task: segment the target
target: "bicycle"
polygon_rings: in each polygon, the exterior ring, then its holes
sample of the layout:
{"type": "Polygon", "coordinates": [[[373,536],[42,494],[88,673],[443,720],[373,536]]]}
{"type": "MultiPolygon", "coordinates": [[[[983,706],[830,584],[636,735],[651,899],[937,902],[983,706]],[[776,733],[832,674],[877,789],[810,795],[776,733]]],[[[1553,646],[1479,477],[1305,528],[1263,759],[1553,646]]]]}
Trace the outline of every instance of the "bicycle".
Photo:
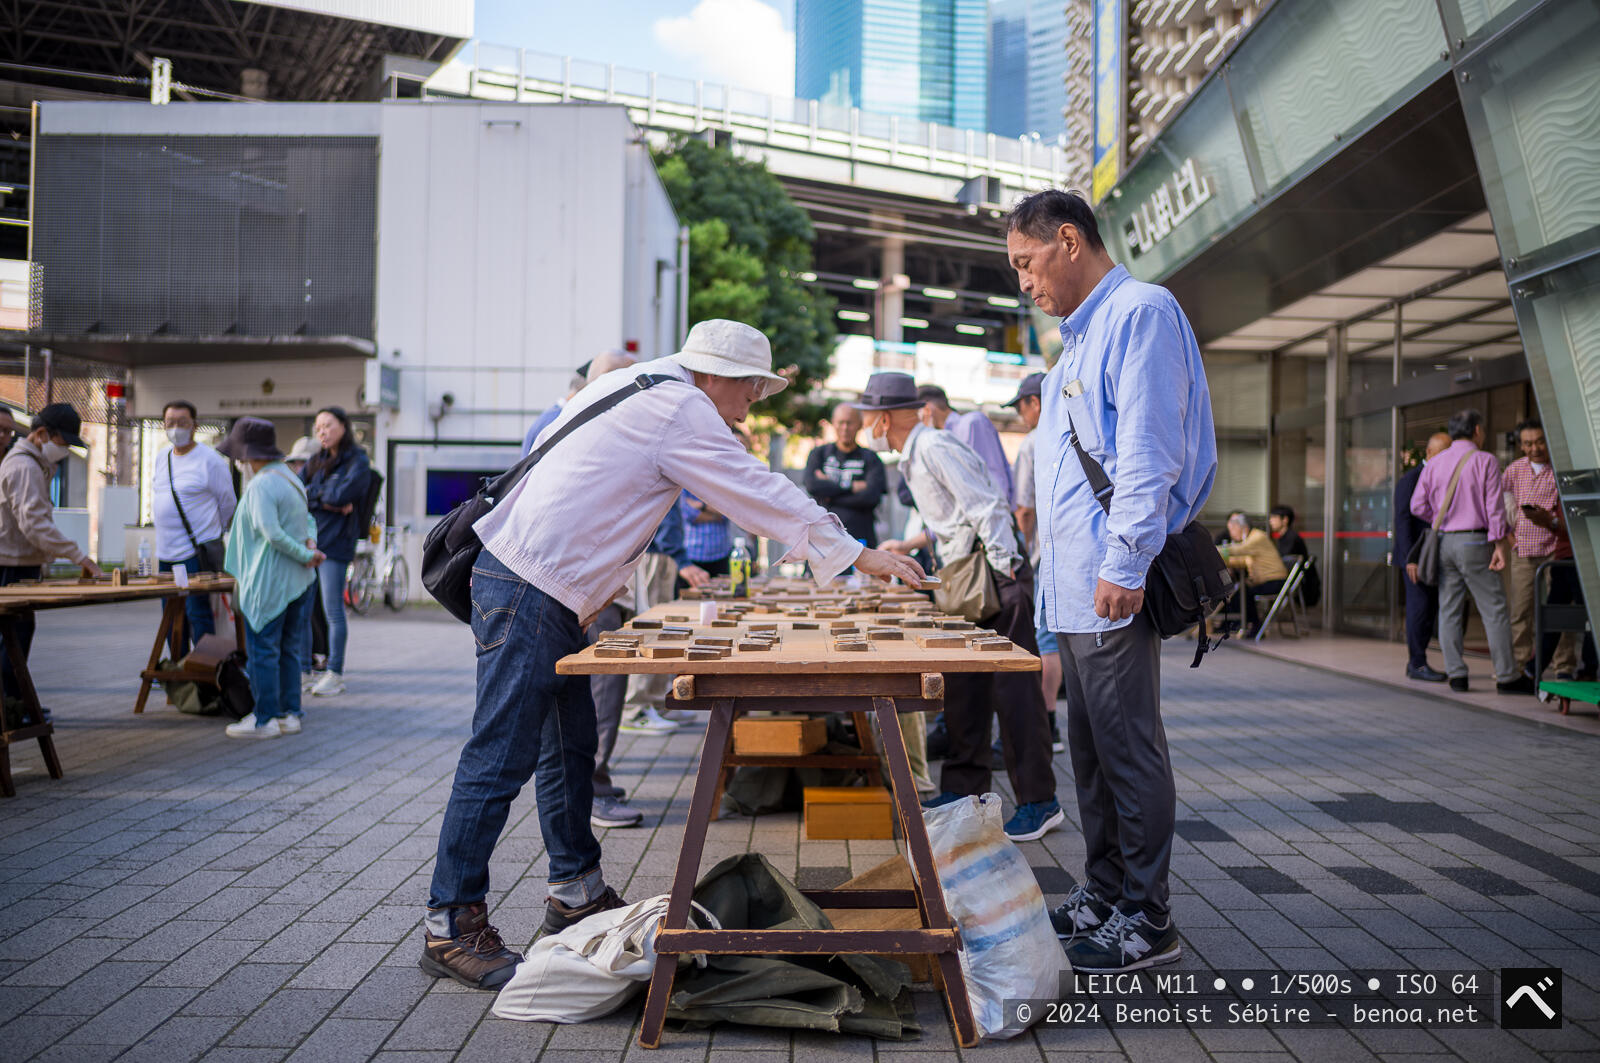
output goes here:
{"type": "Polygon", "coordinates": [[[358,615],[366,615],[381,592],[385,606],[396,612],[403,610],[409,600],[409,568],[404,556],[405,540],[410,525],[384,527],[376,545],[369,538],[358,541],[356,548],[357,557],[351,562],[346,585],[347,604],[358,615]]]}

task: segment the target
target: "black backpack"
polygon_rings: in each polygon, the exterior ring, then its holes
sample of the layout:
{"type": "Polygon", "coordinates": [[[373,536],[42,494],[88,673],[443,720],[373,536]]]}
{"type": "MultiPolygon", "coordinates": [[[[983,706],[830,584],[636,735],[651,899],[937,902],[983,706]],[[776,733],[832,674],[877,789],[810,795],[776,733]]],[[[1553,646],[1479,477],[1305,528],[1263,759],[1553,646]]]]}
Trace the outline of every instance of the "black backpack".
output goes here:
{"type": "Polygon", "coordinates": [[[367,535],[372,525],[385,480],[383,474],[369,464],[369,469],[366,490],[355,510],[357,534],[359,538],[367,535]]]}

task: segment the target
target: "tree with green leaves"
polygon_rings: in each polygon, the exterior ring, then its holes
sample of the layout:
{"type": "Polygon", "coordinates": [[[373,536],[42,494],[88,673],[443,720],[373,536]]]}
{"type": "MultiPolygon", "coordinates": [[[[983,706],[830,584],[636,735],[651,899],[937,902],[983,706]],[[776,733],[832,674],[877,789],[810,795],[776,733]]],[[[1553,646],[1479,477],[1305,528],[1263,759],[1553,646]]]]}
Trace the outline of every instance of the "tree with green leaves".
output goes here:
{"type": "Polygon", "coordinates": [[[739,320],[762,330],[772,343],[775,366],[793,370],[791,387],[755,408],[785,430],[813,426],[827,415],[822,408],[807,401],[810,391],[827,376],[835,335],[832,298],[798,278],[811,267],[814,230],[806,212],[793,202],[779,181],[760,163],[740,159],[731,150],[712,146],[697,138],[683,136],[655,155],[657,169],[681,222],[689,227],[690,260],[689,325],[711,318],[739,320]]]}

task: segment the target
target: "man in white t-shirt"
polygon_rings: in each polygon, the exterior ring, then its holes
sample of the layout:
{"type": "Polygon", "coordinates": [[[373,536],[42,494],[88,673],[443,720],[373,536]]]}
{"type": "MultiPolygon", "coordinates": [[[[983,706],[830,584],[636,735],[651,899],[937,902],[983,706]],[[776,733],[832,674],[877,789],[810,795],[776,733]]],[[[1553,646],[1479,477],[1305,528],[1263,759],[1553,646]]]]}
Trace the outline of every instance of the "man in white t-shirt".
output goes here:
{"type": "MultiPolygon", "coordinates": [[[[221,541],[234,513],[236,497],[228,461],[213,449],[195,442],[197,411],[191,402],[176,400],[167,404],[163,411],[164,430],[172,445],[155,459],[152,478],[152,509],[156,534],[156,554],[160,571],[167,572],[181,564],[189,573],[220,570],[221,541]]],[[[188,634],[178,640],[178,652],[186,652],[189,644],[216,630],[208,594],[192,594],[184,600],[188,634]]]]}

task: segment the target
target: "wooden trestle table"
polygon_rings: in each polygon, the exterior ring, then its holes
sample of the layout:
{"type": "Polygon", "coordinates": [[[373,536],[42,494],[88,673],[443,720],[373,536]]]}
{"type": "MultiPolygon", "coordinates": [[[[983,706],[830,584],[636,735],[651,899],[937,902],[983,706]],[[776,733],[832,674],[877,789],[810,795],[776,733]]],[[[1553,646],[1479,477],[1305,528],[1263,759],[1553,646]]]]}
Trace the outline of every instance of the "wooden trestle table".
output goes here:
{"type": "MultiPolygon", "coordinates": [[[[229,593],[235,588],[233,578],[218,574],[191,575],[186,589],[179,589],[171,574],[130,579],[123,585],[112,584],[110,578],[25,581],[0,587],[0,635],[25,707],[22,727],[9,729],[0,721],[0,795],[10,797],[16,794],[9,767],[9,745],[37,738],[50,777],[62,779],[62,770],[53,743],[53,724],[45,720],[16,627],[21,613],[150,599],[165,600],[162,617],[147,665],[140,673],[141,684],[133,712],[142,713],[154,681],[170,679],[194,679],[190,674],[157,670],[163,647],[171,644],[183,613],[185,597],[192,593],[229,593]]],[[[235,635],[239,648],[244,646],[243,620],[235,609],[235,635]]]]}
{"type": "Polygon", "coordinates": [[[709,711],[710,715],[666,916],[656,938],[657,959],[648,990],[639,1043],[648,1049],[659,1046],[679,955],[687,953],[809,955],[862,954],[929,956],[959,1045],[973,1047],[979,1038],[957,951],[962,947],[958,929],[945,906],[897,715],[942,710],[945,673],[1040,670],[1039,658],[964,621],[939,614],[924,597],[906,590],[827,592],[797,581],[769,581],[746,600],[729,600],[724,588],[653,608],[588,648],[557,663],[558,674],[674,674],[669,707],[709,711]],[[918,909],[920,930],[691,930],[687,923],[710,820],[715,817],[726,776],[736,766],[752,764],[878,768],[866,721],[875,716],[914,889],[910,890],[804,890],[822,908],[918,909]],[[803,714],[852,713],[867,756],[740,757],[732,753],[732,723],[742,712],[770,710],[803,714]],[[707,599],[717,602],[719,620],[701,624],[700,606],[707,599]]]}

